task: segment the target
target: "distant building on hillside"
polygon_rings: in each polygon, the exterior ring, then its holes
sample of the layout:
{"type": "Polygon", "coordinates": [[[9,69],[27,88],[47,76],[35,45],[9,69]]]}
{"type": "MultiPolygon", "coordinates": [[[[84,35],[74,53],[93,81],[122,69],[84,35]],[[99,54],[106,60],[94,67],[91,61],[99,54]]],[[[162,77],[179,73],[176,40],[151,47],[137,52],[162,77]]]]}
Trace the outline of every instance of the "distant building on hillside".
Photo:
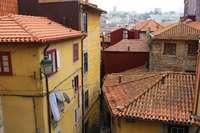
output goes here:
{"type": "Polygon", "coordinates": [[[196,19],[199,20],[200,20],[200,1],[198,0],[185,0],[184,3],[185,4],[184,9],[184,16],[196,16],[196,19]]]}

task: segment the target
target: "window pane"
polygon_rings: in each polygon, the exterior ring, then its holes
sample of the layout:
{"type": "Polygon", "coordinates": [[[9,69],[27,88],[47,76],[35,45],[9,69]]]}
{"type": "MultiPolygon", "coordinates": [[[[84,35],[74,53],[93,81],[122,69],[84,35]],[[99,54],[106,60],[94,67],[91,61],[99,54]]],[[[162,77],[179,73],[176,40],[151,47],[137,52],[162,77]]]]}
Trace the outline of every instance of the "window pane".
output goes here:
{"type": "Polygon", "coordinates": [[[84,53],[84,72],[85,74],[88,70],[88,53],[84,53]]]}
{"type": "Polygon", "coordinates": [[[8,67],[9,65],[8,61],[3,61],[3,65],[4,67],[8,67]]]}
{"type": "Polygon", "coordinates": [[[2,56],[2,60],[4,61],[8,61],[8,56],[2,56]]]}
{"type": "Polygon", "coordinates": [[[3,67],[3,72],[9,72],[9,67],[3,67]]]}

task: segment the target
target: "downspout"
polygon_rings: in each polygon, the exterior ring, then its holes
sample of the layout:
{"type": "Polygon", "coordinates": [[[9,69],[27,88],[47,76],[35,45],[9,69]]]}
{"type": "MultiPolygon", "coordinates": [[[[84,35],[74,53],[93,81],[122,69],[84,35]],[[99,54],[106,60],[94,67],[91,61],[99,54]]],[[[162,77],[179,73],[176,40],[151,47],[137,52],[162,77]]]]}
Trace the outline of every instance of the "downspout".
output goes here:
{"type": "Polygon", "coordinates": [[[82,93],[81,91],[82,95],[82,133],[84,133],[84,117],[85,113],[84,106],[84,80],[83,77],[84,79],[84,74],[83,70],[84,66],[82,65],[84,65],[83,60],[84,62],[83,55],[83,43],[84,39],[88,36],[84,35],[81,39],[81,79],[82,93]]]}
{"type": "MultiPolygon", "coordinates": [[[[48,120],[48,127],[49,133],[51,133],[51,123],[50,108],[50,104],[49,100],[50,102],[49,97],[49,88],[48,79],[48,75],[46,74],[44,74],[45,76],[46,92],[47,106],[48,114],[48,118],[47,116],[48,120]]],[[[43,52],[44,58],[44,59],[47,58],[47,49],[49,48],[50,44],[47,44],[47,45],[44,50],[43,52]]]]}
{"type": "Polygon", "coordinates": [[[193,112],[196,116],[197,115],[198,107],[199,98],[200,88],[200,43],[199,41],[198,48],[197,62],[196,73],[196,91],[195,100],[193,112]]]}
{"type": "Polygon", "coordinates": [[[33,104],[34,115],[35,129],[36,133],[40,133],[39,128],[36,126],[38,126],[37,123],[37,118],[36,107],[35,98],[34,97],[32,98],[33,104]]]}

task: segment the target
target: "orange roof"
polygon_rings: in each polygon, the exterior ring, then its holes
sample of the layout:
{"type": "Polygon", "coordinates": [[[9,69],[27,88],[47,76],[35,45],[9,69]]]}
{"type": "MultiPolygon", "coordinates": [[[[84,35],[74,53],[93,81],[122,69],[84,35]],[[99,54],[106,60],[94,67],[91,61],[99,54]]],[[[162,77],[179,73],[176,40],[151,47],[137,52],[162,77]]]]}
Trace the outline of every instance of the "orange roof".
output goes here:
{"type": "Polygon", "coordinates": [[[165,27],[154,20],[150,19],[152,20],[149,20],[137,23],[133,28],[133,29],[143,31],[148,31],[149,30],[153,32],[160,29],[164,28],[165,27]]]}
{"type": "Polygon", "coordinates": [[[105,79],[103,89],[104,95],[107,101],[112,114],[116,117],[122,118],[152,120],[156,120],[164,122],[172,122],[180,124],[193,124],[200,125],[200,120],[195,119],[191,119],[191,113],[193,109],[194,96],[195,90],[195,75],[188,73],[163,72],[162,72],[147,72],[139,75],[129,74],[116,74],[108,75],[105,79]]]}
{"type": "Polygon", "coordinates": [[[73,30],[69,28],[66,28],[63,26],[44,17],[38,17],[19,15],[7,15],[9,16],[4,16],[0,17],[0,42],[39,42],[43,43],[52,41],[56,41],[75,37],[79,37],[82,36],[82,33],[78,31],[73,30]]]}
{"type": "Polygon", "coordinates": [[[153,39],[169,39],[180,40],[178,39],[183,40],[198,40],[198,39],[200,35],[200,23],[198,22],[194,22],[190,23],[176,23],[166,27],[160,30],[154,32],[153,35],[153,39]]]}
{"type": "Polygon", "coordinates": [[[18,4],[17,0],[0,0],[0,16],[7,15],[11,13],[16,14],[18,14],[18,4]]]}
{"type": "Polygon", "coordinates": [[[124,39],[118,43],[114,45],[109,47],[110,48],[105,49],[104,51],[123,52],[149,52],[149,48],[147,42],[147,40],[133,39],[124,39]]]}

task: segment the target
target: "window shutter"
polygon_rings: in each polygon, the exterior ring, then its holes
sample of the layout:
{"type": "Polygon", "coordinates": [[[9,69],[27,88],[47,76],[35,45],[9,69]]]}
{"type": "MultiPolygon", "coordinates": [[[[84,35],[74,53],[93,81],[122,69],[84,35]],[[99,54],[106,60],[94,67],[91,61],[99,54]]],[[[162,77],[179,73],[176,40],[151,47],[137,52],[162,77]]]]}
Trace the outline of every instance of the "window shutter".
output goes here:
{"type": "Polygon", "coordinates": [[[56,50],[57,63],[57,69],[60,69],[61,65],[60,54],[59,50],[56,50]]]}

